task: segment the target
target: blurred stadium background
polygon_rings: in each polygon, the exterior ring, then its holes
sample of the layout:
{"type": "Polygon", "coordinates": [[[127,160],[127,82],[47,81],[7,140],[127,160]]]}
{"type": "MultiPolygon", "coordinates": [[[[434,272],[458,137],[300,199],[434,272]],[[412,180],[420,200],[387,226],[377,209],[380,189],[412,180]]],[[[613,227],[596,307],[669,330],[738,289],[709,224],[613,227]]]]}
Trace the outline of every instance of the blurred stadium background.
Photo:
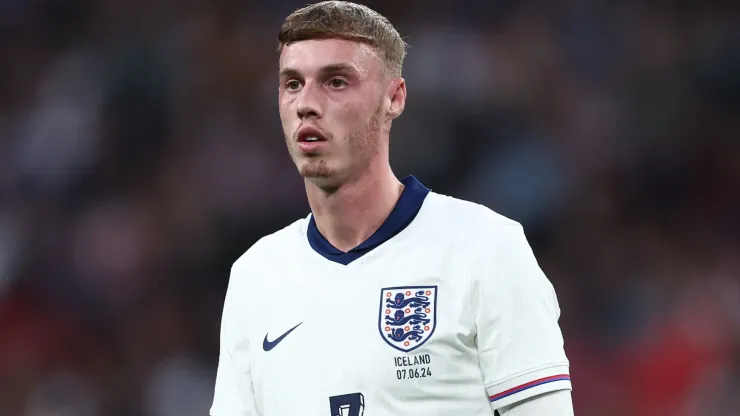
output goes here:
{"type": "MultiPolygon", "coordinates": [[[[577,416],[740,415],[740,8],[736,2],[604,0],[513,1],[505,0],[447,2],[386,0],[367,3],[389,17],[412,46],[405,68],[410,103],[392,134],[392,163],[398,175],[414,174],[436,191],[477,201],[523,223],[542,266],[559,291],[567,352],[571,358],[577,416]]],[[[276,106],[276,34],[283,17],[304,2],[277,0],[267,2],[223,0],[0,0],[0,416],[206,416],[215,376],[220,315],[230,264],[258,238],[308,213],[301,182],[285,151],[276,106]]]]}

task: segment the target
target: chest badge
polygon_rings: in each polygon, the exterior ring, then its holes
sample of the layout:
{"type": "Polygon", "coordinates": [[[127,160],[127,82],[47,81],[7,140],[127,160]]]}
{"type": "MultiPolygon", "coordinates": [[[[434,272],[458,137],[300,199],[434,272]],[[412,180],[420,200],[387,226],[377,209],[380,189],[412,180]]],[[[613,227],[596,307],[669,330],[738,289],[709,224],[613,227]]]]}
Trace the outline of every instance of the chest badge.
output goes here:
{"type": "Polygon", "coordinates": [[[402,287],[382,288],[379,309],[379,331],[382,338],[392,347],[403,352],[410,352],[420,347],[433,335],[436,324],[437,286],[408,286],[402,287]]]}

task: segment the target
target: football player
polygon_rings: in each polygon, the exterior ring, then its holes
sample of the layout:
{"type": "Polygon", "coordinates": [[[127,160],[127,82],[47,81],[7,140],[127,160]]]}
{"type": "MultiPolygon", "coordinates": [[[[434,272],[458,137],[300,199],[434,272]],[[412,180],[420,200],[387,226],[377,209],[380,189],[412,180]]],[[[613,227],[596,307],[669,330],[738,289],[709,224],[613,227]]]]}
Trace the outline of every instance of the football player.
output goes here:
{"type": "Polygon", "coordinates": [[[560,312],[555,291],[537,263],[520,224],[479,205],[432,192],[413,176],[398,180],[389,164],[389,134],[393,121],[403,113],[408,89],[401,73],[407,46],[387,18],[364,6],[342,1],[326,1],[297,10],[287,17],[279,33],[279,112],[289,153],[304,181],[311,214],[261,239],[233,264],[222,317],[220,357],[211,416],[390,416],[423,415],[468,416],[572,416],[570,367],[558,321],[560,312]]]}

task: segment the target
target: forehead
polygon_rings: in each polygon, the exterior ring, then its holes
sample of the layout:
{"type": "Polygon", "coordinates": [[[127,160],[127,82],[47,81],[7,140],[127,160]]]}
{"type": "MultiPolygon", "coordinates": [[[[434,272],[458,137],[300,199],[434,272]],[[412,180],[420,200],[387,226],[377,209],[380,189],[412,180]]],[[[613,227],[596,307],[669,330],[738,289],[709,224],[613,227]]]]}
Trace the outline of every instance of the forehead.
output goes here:
{"type": "Polygon", "coordinates": [[[279,63],[280,69],[291,68],[305,74],[309,74],[327,66],[341,64],[347,64],[361,73],[372,75],[380,71],[382,63],[376,51],[372,46],[359,42],[341,39],[313,39],[293,43],[284,47],[281,52],[279,63]]]}

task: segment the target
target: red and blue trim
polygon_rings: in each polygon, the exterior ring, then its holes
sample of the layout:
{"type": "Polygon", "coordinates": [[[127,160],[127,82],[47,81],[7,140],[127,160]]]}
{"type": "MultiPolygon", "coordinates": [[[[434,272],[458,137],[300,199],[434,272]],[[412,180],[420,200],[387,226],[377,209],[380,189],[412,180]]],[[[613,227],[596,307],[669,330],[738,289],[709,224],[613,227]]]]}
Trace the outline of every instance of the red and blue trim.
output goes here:
{"type": "Polygon", "coordinates": [[[489,397],[490,402],[494,402],[501,399],[531,388],[545,384],[558,381],[570,381],[570,376],[567,374],[563,374],[559,375],[551,376],[532,381],[496,394],[489,397]]]}

